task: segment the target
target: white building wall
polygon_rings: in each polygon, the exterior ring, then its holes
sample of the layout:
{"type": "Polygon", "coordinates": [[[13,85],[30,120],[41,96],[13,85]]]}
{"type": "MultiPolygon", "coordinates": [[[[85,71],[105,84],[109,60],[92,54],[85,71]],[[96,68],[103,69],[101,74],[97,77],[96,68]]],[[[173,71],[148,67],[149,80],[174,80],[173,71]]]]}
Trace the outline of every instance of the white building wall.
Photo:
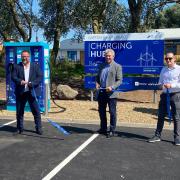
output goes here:
{"type": "Polygon", "coordinates": [[[58,59],[58,61],[62,59],[66,59],[67,57],[67,51],[65,50],[59,50],[58,55],[57,61],[58,59]]]}
{"type": "Polygon", "coordinates": [[[80,51],[77,51],[77,61],[80,61],[80,51]]]}
{"type": "MultiPolygon", "coordinates": [[[[67,59],[68,54],[67,51],[67,50],[59,50],[58,55],[57,61],[58,59],[58,61],[63,59],[67,59]]],[[[78,49],[77,51],[75,50],[68,50],[70,51],[76,51],[77,52],[77,56],[75,61],[80,61],[80,52],[78,49]]]]}

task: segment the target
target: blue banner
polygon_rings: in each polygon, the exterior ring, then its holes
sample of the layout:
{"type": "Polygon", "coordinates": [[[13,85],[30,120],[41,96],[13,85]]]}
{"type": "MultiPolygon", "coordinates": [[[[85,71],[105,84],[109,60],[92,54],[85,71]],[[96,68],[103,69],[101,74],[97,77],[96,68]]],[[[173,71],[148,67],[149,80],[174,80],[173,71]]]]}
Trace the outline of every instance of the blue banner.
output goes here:
{"type": "MultiPolygon", "coordinates": [[[[118,90],[120,91],[124,91],[139,90],[159,90],[158,79],[160,78],[156,77],[124,77],[123,79],[123,83],[119,86],[118,90]]],[[[86,76],[85,79],[85,88],[90,89],[95,89],[95,76],[86,76]]]]}
{"type": "Polygon", "coordinates": [[[115,61],[120,64],[121,64],[123,69],[123,73],[134,74],[159,74],[163,66],[164,52],[164,42],[162,34],[157,33],[133,33],[129,34],[111,34],[89,35],[85,36],[85,73],[97,73],[99,65],[105,61],[104,55],[104,51],[109,48],[115,50],[115,61]]]}

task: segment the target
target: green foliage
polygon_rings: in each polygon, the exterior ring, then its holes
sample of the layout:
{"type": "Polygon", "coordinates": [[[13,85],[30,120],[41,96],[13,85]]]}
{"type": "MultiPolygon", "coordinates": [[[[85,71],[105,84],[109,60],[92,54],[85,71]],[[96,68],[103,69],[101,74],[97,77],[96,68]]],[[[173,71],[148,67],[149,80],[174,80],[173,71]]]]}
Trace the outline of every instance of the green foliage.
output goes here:
{"type": "Polygon", "coordinates": [[[93,1],[85,0],[76,0],[74,6],[75,10],[71,12],[74,18],[73,17],[73,22],[72,26],[76,29],[78,29],[77,33],[79,38],[84,32],[91,33],[111,33],[126,32],[128,25],[127,20],[128,22],[128,11],[122,4],[118,4],[116,0],[91,0],[93,1]]]}
{"type": "MultiPolygon", "coordinates": [[[[130,27],[130,32],[143,32],[147,31],[152,28],[154,28],[155,20],[158,14],[163,10],[166,5],[170,5],[173,3],[175,3],[175,0],[128,0],[128,2],[130,13],[131,20],[130,27]]],[[[165,26],[166,28],[168,27],[166,26],[165,26]]]]}
{"type": "Polygon", "coordinates": [[[7,4],[5,0],[0,0],[0,5],[1,3],[0,10],[1,14],[0,21],[0,39],[2,39],[6,41],[9,39],[10,39],[11,36],[15,36],[17,32],[15,28],[14,22],[13,21],[13,17],[10,12],[8,8],[7,4]]]}
{"type": "Polygon", "coordinates": [[[57,1],[51,0],[41,0],[39,1],[40,9],[40,17],[41,25],[44,30],[44,35],[48,42],[53,42],[55,37],[55,34],[58,30],[60,34],[60,36],[64,35],[69,31],[71,23],[70,22],[72,17],[71,15],[71,11],[73,11],[73,7],[72,2],[71,0],[55,0],[57,1]]]}
{"type": "Polygon", "coordinates": [[[84,66],[80,64],[77,64],[77,63],[66,60],[59,62],[58,64],[54,65],[51,66],[51,81],[56,82],[63,81],[61,80],[72,78],[83,78],[84,76],[84,66]]]}
{"type": "Polygon", "coordinates": [[[0,39],[1,37],[4,41],[8,41],[13,38],[13,40],[17,41],[21,39],[21,40],[30,42],[32,35],[32,30],[35,16],[32,9],[33,0],[0,0],[0,5],[1,3],[0,10],[1,14],[0,21],[0,39]]]}
{"type": "Polygon", "coordinates": [[[112,3],[111,5],[107,7],[107,13],[105,19],[103,23],[103,32],[108,33],[127,33],[128,31],[130,22],[129,13],[128,9],[124,6],[122,4],[112,3]]]}
{"type": "Polygon", "coordinates": [[[177,4],[172,6],[168,8],[167,8],[159,13],[158,16],[155,21],[155,28],[179,28],[180,26],[180,4],[177,4]]]}
{"type": "Polygon", "coordinates": [[[5,70],[5,66],[2,64],[0,64],[0,76],[1,78],[5,78],[5,72],[6,74],[5,70]]]}

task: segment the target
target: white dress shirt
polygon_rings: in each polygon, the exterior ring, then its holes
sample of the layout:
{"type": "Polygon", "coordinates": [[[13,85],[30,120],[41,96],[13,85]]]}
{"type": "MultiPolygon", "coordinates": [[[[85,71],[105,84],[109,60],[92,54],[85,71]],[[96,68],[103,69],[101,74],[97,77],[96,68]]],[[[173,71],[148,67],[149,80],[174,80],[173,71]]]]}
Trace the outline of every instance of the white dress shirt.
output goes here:
{"type": "MultiPolygon", "coordinates": [[[[24,66],[24,69],[25,81],[27,81],[28,83],[29,79],[30,65],[29,63],[29,66],[25,67],[27,66],[24,66]]],[[[25,92],[29,91],[29,88],[27,84],[25,84],[25,91],[23,92],[25,92]]]]}
{"type": "MultiPolygon", "coordinates": [[[[180,66],[176,64],[175,63],[174,67],[168,68],[170,67],[165,66],[167,67],[163,67],[163,69],[161,71],[159,80],[159,84],[163,85],[164,84],[169,83],[171,84],[171,88],[169,88],[169,92],[171,93],[180,92],[180,66]]],[[[163,91],[164,92],[166,93],[166,88],[164,88],[163,91]]]]}

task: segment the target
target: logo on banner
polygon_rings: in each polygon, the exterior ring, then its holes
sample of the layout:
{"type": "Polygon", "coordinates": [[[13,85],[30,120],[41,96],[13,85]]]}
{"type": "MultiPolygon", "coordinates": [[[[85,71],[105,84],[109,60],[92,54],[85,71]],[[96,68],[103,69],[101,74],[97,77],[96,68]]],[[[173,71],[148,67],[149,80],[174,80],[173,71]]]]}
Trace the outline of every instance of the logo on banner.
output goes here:
{"type": "Polygon", "coordinates": [[[156,61],[158,60],[154,58],[154,54],[153,53],[149,53],[148,48],[148,46],[146,46],[146,51],[143,55],[142,51],[140,54],[140,58],[136,60],[139,61],[139,65],[142,66],[148,67],[149,66],[154,66],[154,61],[156,61]]]}

